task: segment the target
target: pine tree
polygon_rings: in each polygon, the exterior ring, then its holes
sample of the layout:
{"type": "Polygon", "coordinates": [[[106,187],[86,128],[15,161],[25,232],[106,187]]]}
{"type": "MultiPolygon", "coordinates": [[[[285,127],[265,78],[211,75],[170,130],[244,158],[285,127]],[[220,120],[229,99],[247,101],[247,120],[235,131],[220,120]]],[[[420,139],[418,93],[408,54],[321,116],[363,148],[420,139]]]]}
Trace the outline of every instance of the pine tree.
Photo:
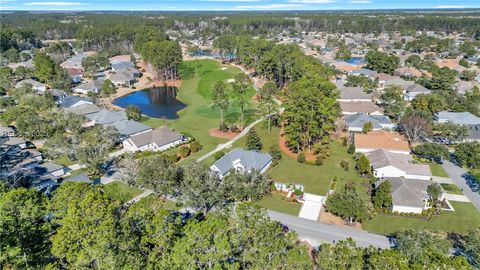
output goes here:
{"type": "Polygon", "coordinates": [[[365,175],[369,173],[371,169],[370,166],[370,162],[366,156],[365,155],[361,155],[358,160],[357,163],[357,170],[361,175],[365,175]]]}
{"type": "Polygon", "coordinates": [[[253,128],[251,129],[250,129],[246,136],[246,139],[245,146],[247,150],[261,150],[263,146],[261,141],[257,134],[255,129],[253,128]]]}

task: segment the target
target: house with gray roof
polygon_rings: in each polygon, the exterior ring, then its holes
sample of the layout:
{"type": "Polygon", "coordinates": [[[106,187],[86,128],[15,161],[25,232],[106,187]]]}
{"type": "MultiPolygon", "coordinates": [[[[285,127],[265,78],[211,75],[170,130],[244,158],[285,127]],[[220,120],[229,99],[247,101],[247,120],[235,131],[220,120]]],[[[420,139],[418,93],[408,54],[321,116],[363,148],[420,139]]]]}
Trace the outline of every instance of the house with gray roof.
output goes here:
{"type": "Polygon", "coordinates": [[[174,131],[167,126],[162,126],[162,127],[152,130],[147,131],[133,136],[123,141],[123,148],[127,151],[133,152],[150,150],[151,151],[163,151],[174,147],[185,142],[189,139],[183,135],[179,133],[174,131]]]}
{"type": "Polygon", "coordinates": [[[113,74],[109,74],[108,78],[114,85],[119,86],[126,86],[130,87],[134,82],[135,81],[135,77],[134,74],[125,69],[122,69],[113,74]]]}
{"type": "MultiPolygon", "coordinates": [[[[435,182],[430,181],[413,179],[400,178],[396,177],[397,178],[387,178],[378,182],[377,186],[384,181],[389,181],[392,187],[391,191],[392,199],[392,205],[393,203],[392,211],[400,213],[415,213],[420,214],[424,210],[430,209],[429,199],[430,199],[427,192],[428,186],[435,182]]],[[[444,191],[440,197],[440,201],[444,199],[445,192],[444,191]]]]}
{"type": "Polygon", "coordinates": [[[100,111],[101,110],[98,106],[91,104],[82,104],[77,106],[69,108],[66,108],[65,111],[78,115],[84,115],[96,113],[100,111]]]}
{"type": "Polygon", "coordinates": [[[340,97],[336,101],[343,102],[362,102],[360,101],[368,102],[372,101],[372,94],[365,93],[363,89],[360,87],[349,87],[341,85],[337,85],[337,89],[338,89],[340,93],[340,97]]]}
{"type": "Polygon", "coordinates": [[[133,62],[129,61],[118,61],[114,62],[111,65],[113,71],[117,72],[123,69],[131,68],[135,68],[135,64],[133,62]]]}
{"type": "Polygon", "coordinates": [[[370,115],[383,115],[384,111],[385,110],[374,103],[375,102],[369,101],[359,101],[345,102],[341,101],[343,102],[339,102],[340,107],[343,115],[349,115],[353,114],[364,113],[370,115]]]}
{"type": "Polygon", "coordinates": [[[458,125],[480,125],[480,118],[474,115],[469,112],[452,112],[442,111],[435,114],[434,118],[437,123],[443,123],[450,122],[454,123],[458,125]]]}
{"type": "Polygon", "coordinates": [[[104,125],[113,123],[119,121],[127,120],[127,118],[126,114],[124,110],[120,111],[111,111],[104,109],[101,110],[95,113],[88,114],[85,116],[93,122],[92,124],[97,124],[104,125]]]}
{"type": "Polygon", "coordinates": [[[395,124],[391,122],[389,118],[383,115],[369,115],[365,113],[356,113],[358,114],[346,115],[345,120],[348,130],[348,131],[355,132],[362,132],[364,124],[368,122],[372,123],[373,127],[373,130],[392,130],[396,128],[395,124]]]}
{"type": "Polygon", "coordinates": [[[73,92],[83,94],[85,95],[89,93],[99,93],[102,87],[103,81],[97,80],[92,80],[92,81],[82,84],[78,86],[73,89],[73,92]]]}
{"type": "Polygon", "coordinates": [[[86,183],[90,184],[95,183],[97,182],[95,181],[90,179],[90,178],[86,173],[82,173],[65,179],[65,181],[69,182],[86,183]]]}
{"type": "Polygon", "coordinates": [[[46,91],[46,85],[42,83],[32,79],[24,79],[16,84],[15,88],[19,88],[27,85],[31,86],[33,90],[37,91],[42,93],[46,91]]]}
{"type": "Polygon", "coordinates": [[[378,73],[375,71],[369,69],[361,68],[362,69],[352,70],[350,73],[350,75],[357,76],[363,75],[370,78],[374,79],[377,75],[378,73]]]}
{"type": "Polygon", "coordinates": [[[431,90],[425,87],[415,83],[415,84],[410,85],[405,87],[405,90],[404,99],[408,101],[412,101],[415,97],[416,96],[420,94],[430,94],[431,92],[431,90]]]}
{"type": "Polygon", "coordinates": [[[71,96],[67,96],[57,101],[57,103],[58,105],[64,108],[71,108],[85,104],[88,104],[93,105],[93,101],[92,98],[88,97],[71,96]]]}
{"type": "Polygon", "coordinates": [[[117,129],[122,137],[125,138],[129,138],[127,137],[133,136],[149,131],[153,130],[152,129],[151,127],[139,122],[130,120],[120,120],[122,121],[117,121],[107,125],[111,126],[117,129]]]}
{"type": "Polygon", "coordinates": [[[391,79],[386,81],[384,85],[384,87],[391,86],[400,86],[405,92],[406,87],[413,85],[416,82],[405,80],[397,76],[395,76],[391,79]]]}
{"type": "Polygon", "coordinates": [[[402,177],[411,179],[428,180],[432,179],[432,174],[429,165],[419,164],[414,163],[412,156],[410,155],[395,153],[390,152],[383,149],[379,149],[365,154],[370,161],[371,165],[373,169],[373,175],[378,178],[393,177],[402,177]]]}
{"type": "Polygon", "coordinates": [[[231,170],[242,171],[249,171],[256,170],[262,173],[268,169],[272,162],[272,157],[268,154],[261,153],[256,151],[246,150],[240,148],[236,148],[229,152],[210,166],[210,169],[218,174],[219,176],[224,177],[228,175],[231,170]]]}
{"type": "Polygon", "coordinates": [[[10,136],[11,137],[7,137],[1,140],[0,142],[2,145],[11,146],[15,146],[20,148],[21,149],[25,149],[27,146],[27,141],[24,139],[20,137],[10,136]]]}
{"type": "Polygon", "coordinates": [[[57,164],[52,162],[45,162],[34,169],[41,175],[49,174],[59,177],[65,174],[65,167],[62,165],[57,164]]]}

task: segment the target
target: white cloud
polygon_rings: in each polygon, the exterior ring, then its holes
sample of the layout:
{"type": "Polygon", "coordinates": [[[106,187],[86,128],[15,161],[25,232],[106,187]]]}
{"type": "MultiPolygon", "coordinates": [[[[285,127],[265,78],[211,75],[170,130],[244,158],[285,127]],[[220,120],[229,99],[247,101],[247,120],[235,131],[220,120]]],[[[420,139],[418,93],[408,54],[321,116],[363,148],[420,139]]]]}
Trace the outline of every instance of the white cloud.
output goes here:
{"type": "Polygon", "coordinates": [[[293,4],[271,4],[267,5],[245,5],[237,6],[232,9],[236,10],[272,10],[287,9],[303,7],[305,5],[293,4]]]}
{"type": "Polygon", "coordinates": [[[25,4],[25,5],[30,6],[72,6],[85,5],[85,3],[75,2],[30,2],[25,4]]]}
{"type": "Polygon", "coordinates": [[[326,4],[338,2],[335,0],[291,0],[288,2],[296,3],[313,4],[326,4]]]}
{"type": "Polygon", "coordinates": [[[373,3],[369,0],[351,0],[353,1],[349,1],[349,3],[354,4],[368,4],[373,3]]]}
{"type": "Polygon", "coordinates": [[[465,6],[457,5],[439,5],[441,6],[436,6],[433,8],[446,9],[450,9],[461,8],[465,8],[465,6]]]}

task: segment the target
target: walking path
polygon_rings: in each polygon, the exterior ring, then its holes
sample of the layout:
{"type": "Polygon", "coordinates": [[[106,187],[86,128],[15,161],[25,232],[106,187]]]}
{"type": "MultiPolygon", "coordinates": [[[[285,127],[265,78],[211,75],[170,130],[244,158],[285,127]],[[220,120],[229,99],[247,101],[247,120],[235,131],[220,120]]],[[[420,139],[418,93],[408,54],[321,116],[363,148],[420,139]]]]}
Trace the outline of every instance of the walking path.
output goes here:
{"type": "Polygon", "coordinates": [[[127,204],[127,206],[135,203],[141,200],[141,199],[146,197],[149,196],[149,195],[155,193],[151,190],[145,190],[144,192],[138,195],[125,203],[126,206],[127,204]]]}
{"type": "Polygon", "coordinates": [[[226,148],[230,147],[237,141],[247,134],[250,129],[263,120],[263,118],[260,118],[250,124],[246,127],[237,135],[229,141],[223,144],[218,145],[215,149],[207,153],[195,161],[200,162],[208,158],[218,152],[226,148]]]}
{"type": "Polygon", "coordinates": [[[442,165],[443,168],[454,182],[458,186],[461,188],[465,195],[473,204],[480,211],[480,193],[473,191],[467,183],[464,177],[469,174],[465,169],[456,165],[449,161],[445,161],[442,165]]]}
{"type": "Polygon", "coordinates": [[[446,193],[444,198],[450,201],[467,202],[471,202],[471,201],[468,197],[464,195],[452,194],[446,193]]]}

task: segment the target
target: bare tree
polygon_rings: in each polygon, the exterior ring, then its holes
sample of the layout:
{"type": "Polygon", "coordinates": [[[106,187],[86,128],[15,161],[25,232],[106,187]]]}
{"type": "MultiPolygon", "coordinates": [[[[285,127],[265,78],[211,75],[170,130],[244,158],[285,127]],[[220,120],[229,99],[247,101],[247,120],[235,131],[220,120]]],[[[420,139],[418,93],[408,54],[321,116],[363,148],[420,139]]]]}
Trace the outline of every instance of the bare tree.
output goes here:
{"type": "Polygon", "coordinates": [[[430,122],[426,119],[422,117],[413,115],[411,116],[407,116],[401,119],[399,125],[402,132],[404,133],[411,144],[418,142],[421,138],[430,135],[432,132],[432,126],[430,122]]]}

